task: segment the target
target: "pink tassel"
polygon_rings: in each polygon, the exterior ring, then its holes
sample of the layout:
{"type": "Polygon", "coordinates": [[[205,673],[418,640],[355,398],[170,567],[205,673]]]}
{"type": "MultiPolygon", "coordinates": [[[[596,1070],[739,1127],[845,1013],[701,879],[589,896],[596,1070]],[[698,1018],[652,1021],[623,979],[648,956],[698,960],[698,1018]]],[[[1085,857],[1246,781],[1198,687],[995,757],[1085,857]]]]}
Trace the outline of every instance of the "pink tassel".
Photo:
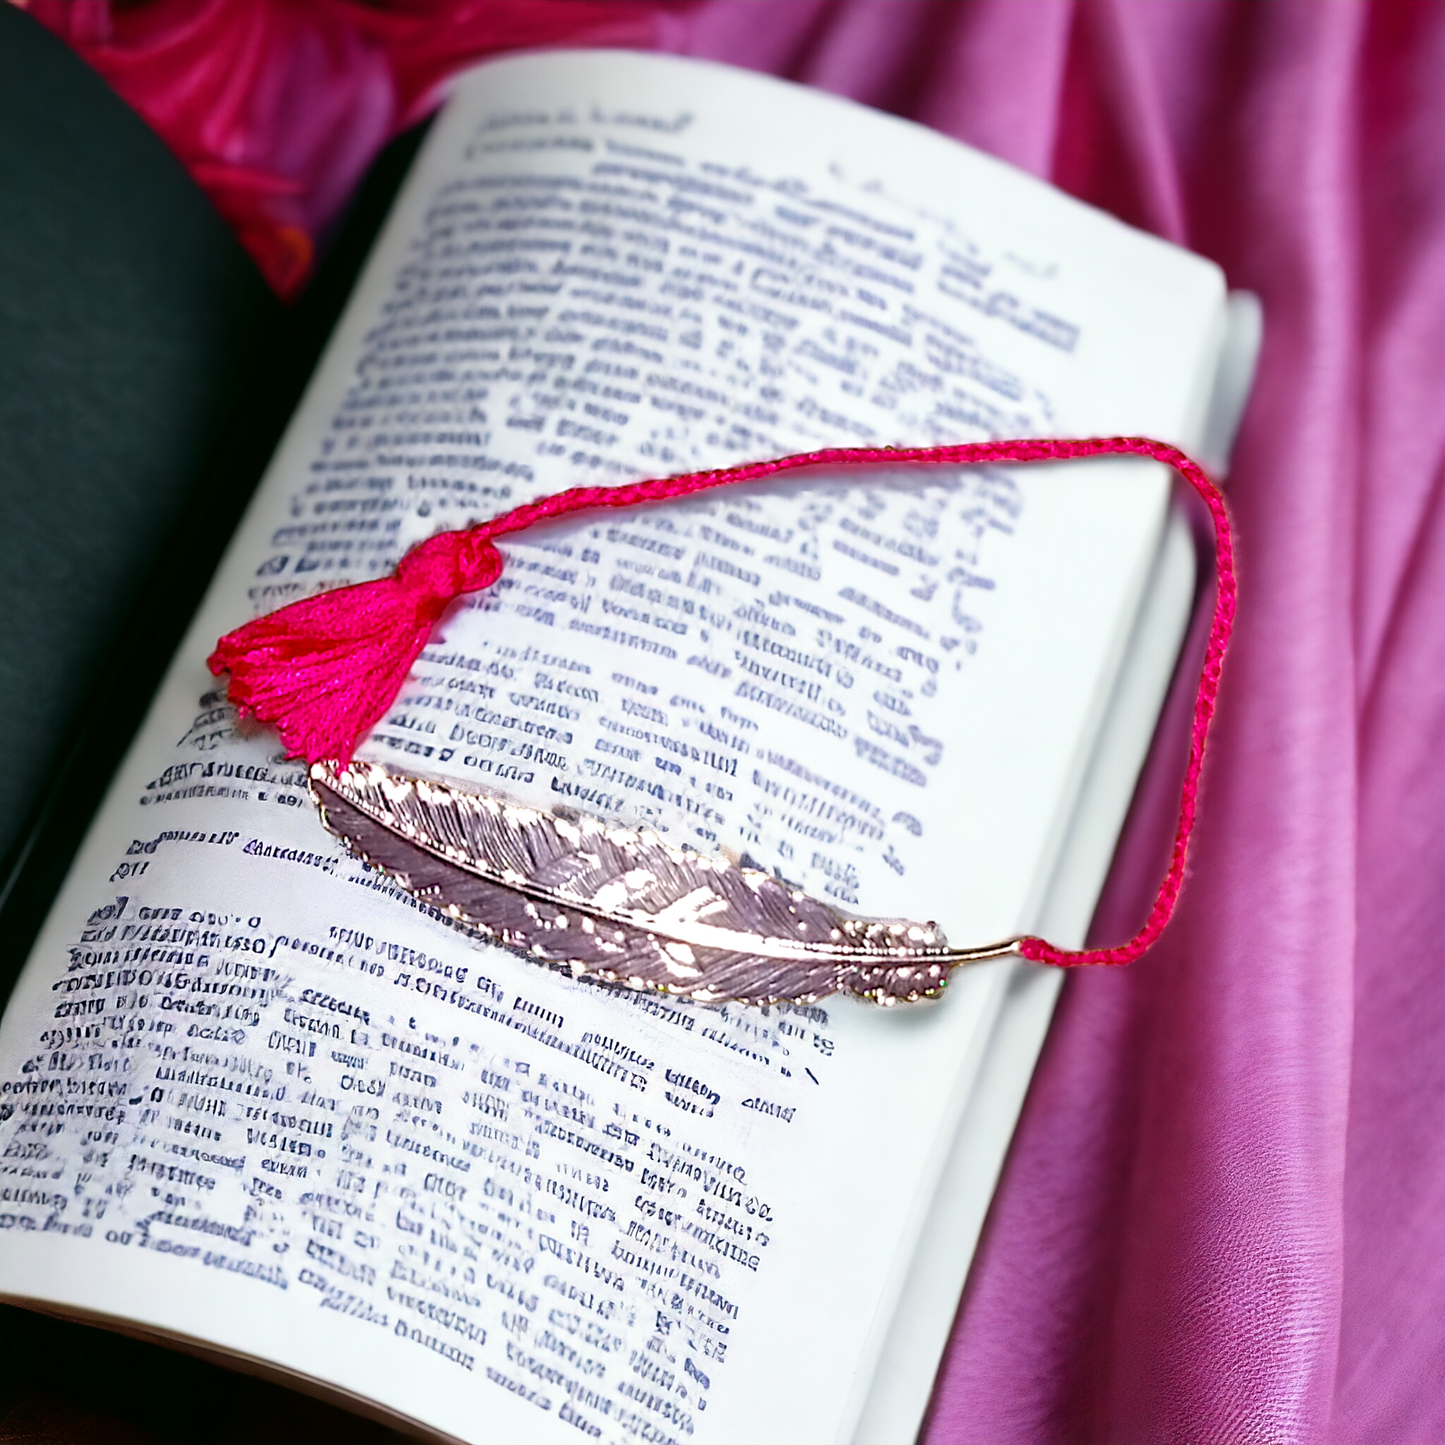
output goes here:
{"type": "Polygon", "coordinates": [[[221,638],[208,663],[213,674],[231,673],[229,695],[241,715],[276,725],[290,756],[303,756],[307,762],[350,758],[360,739],[388,710],[447,605],[458,595],[490,586],[502,572],[502,557],[488,538],[471,531],[443,533],[417,546],[404,557],[392,576],[307,598],[254,621],[221,638]]]}

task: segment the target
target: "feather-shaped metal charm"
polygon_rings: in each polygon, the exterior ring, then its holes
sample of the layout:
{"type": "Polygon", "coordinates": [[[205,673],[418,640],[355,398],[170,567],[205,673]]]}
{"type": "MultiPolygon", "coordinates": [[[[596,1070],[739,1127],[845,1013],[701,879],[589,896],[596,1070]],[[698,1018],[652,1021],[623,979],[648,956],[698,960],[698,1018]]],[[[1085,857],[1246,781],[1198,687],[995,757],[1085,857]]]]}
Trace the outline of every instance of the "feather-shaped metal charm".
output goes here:
{"type": "Polygon", "coordinates": [[[711,1001],[806,1002],[841,990],[887,1005],[941,994],[953,966],[1014,953],[1014,941],[972,950],[950,949],[935,924],[852,918],[761,871],[585,815],[557,816],[442,783],[392,773],[379,765],[354,762],[344,767],[321,762],[310,769],[310,787],[325,826],[370,864],[477,936],[549,966],[613,984],[711,1001]]]}

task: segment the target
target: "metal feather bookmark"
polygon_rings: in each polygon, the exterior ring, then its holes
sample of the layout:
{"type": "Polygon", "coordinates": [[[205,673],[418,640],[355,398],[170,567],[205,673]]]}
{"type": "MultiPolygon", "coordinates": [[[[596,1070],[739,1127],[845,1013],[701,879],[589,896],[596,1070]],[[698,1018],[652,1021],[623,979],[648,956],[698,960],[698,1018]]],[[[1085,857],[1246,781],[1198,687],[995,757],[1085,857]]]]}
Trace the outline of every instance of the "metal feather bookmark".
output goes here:
{"type": "Polygon", "coordinates": [[[309,785],[326,827],[360,857],[472,934],[575,976],[707,1001],[804,1002],[842,991],[886,1005],[939,996],[954,966],[1017,953],[1017,939],[980,949],[951,949],[934,923],[852,918],[763,872],[588,816],[557,816],[437,782],[392,773],[378,764],[314,764],[309,785]]]}

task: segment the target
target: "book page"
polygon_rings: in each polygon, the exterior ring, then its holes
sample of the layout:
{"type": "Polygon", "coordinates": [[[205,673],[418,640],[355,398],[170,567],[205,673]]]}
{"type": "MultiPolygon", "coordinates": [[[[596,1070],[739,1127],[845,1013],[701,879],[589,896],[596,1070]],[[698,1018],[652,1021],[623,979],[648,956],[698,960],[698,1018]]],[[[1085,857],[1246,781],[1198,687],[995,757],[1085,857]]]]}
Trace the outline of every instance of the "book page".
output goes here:
{"type": "MultiPolygon", "coordinates": [[[[1218,271],[924,130],[761,77],[660,57],[581,53],[506,59],[467,78],[432,132],[333,343],[40,939],[0,1030],[0,1291],[132,1320],[298,1372],[461,1440],[842,1440],[897,1293],[1009,974],[995,967],[960,972],[941,1005],[884,1011],[848,999],[769,1009],[697,1006],[583,985],[471,941],[349,856],[318,826],[298,767],[267,733],[240,727],[203,662],[219,633],[298,596],[384,573],[413,542],[572,484],[635,479],[827,445],[1128,431],[1188,442],[1200,426],[1223,318],[1218,271]]],[[[853,912],[936,919],[958,945],[1009,937],[1037,919],[1167,516],[1168,480],[1145,463],[1097,462],[1053,468],[817,477],[564,525],[508,542],[503,581],[451,611],[362,757],[546,806],[582,808],[743,855],[853,912]]]]}

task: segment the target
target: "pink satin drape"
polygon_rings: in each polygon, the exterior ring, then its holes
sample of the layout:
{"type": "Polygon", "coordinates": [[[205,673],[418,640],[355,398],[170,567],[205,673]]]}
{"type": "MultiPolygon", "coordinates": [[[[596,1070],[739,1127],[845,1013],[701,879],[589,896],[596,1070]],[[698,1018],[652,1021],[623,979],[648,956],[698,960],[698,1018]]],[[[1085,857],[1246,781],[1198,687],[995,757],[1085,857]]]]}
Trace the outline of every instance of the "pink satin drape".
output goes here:
{"type": "MultiPolygon", "coordinates": [[[[1445,265],[1445,6],[1357,0],[708,0],[669,6],[530,6],[534,23],[622,25],[605,37],[764,69],[903,114],[983,148],[1211,257],[1265,301],[1266,347],[1229,485],[1240,533],[1241,619],[1206,777],[1197,855],[1180,917],[1155,952],[1130,971],[1070,978],[983,1240],[925,1431],[930,1445],[1115,1445],[1149,1442],[1424,1445],[1445,1439],[1445,265]]],[[[251,75],[251,101],[268,84],[299,133],[231,136],[257,169],[291,176],[300,226],[318,227],[382,135],[406,114],[380,29],[341,25],[308,91],[298,80],[302,42],[251,75]]],[[[1154,881],[1151,837],[1172,802],[1163,770],[1147,780],[1095,931],[1108,938],[1128,933],[1154,881]]],[[[482,49],[483,20],[445,57],[435,31],[428,81],[482,49]]],[[[326,3],[325,10],[437,16],[466,5],[326,3]]],[[[259,0],[206,0],[211,12],[264,7],[296,28],[306,7],[259,0]]],[[[154,121],[160,101],[127,91],[154,121]]]]}

